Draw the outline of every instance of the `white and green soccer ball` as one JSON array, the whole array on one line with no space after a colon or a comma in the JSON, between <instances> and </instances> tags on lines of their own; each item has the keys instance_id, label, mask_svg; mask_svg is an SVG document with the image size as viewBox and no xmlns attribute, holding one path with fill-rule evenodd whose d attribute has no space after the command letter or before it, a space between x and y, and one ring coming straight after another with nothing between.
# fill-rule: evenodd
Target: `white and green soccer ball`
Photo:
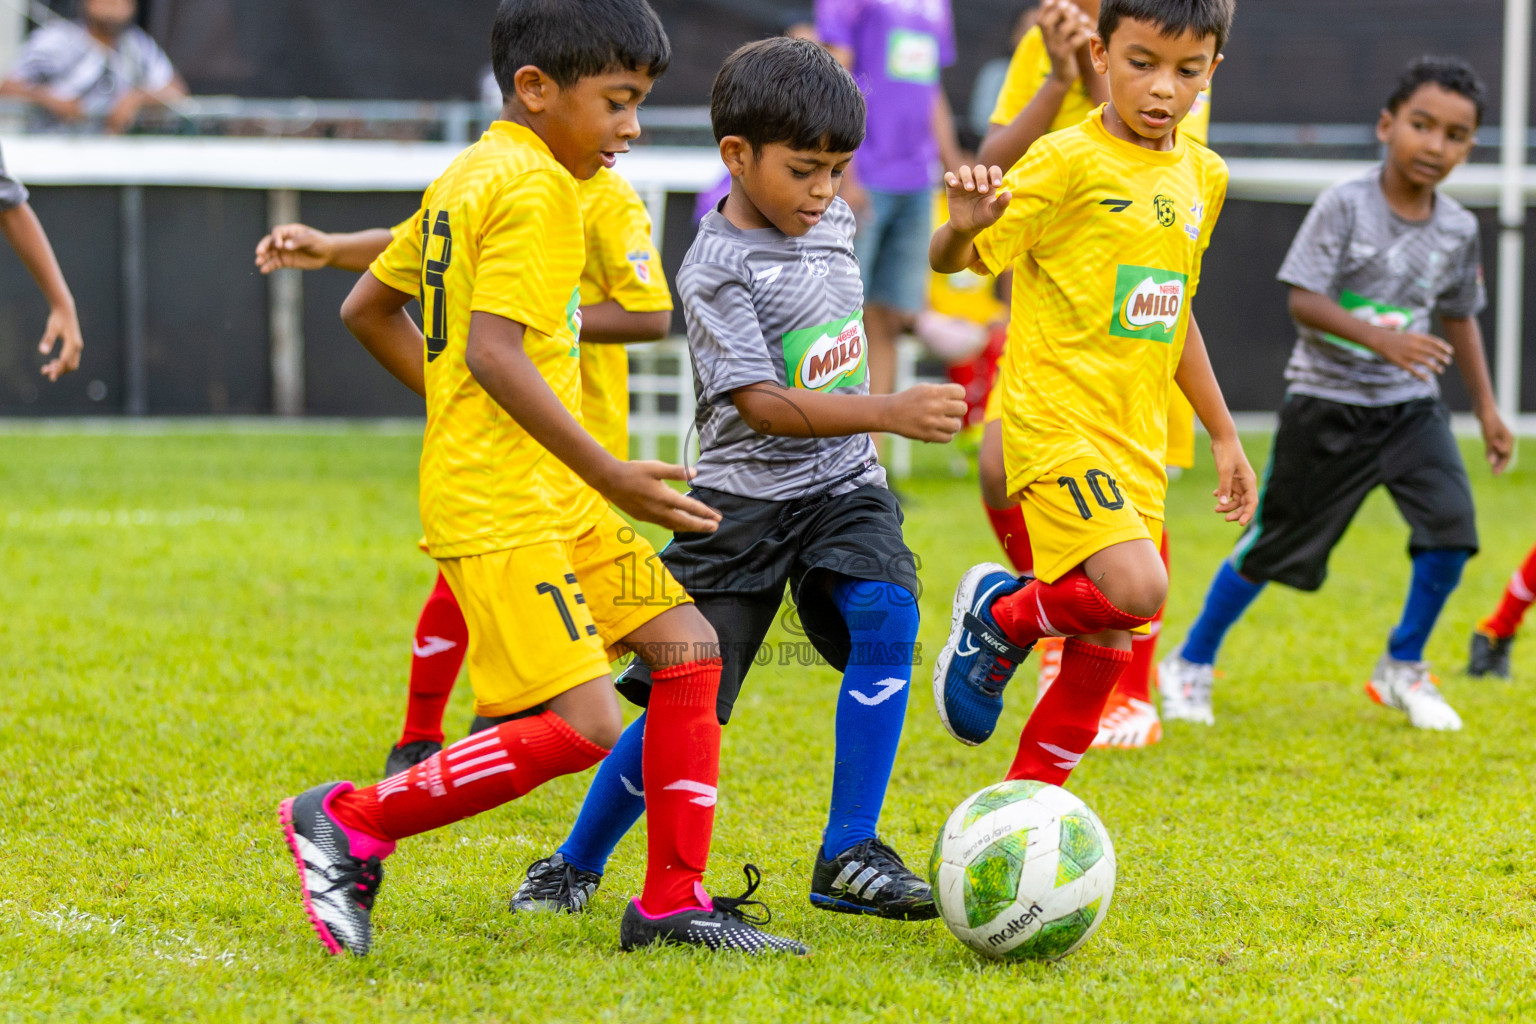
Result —
<instances>
[{"instance_id":1,"label":"white and green soccer ball","mask_svg":"<svg viewBox=\"0 0 1536 1024\"><path fill-rule=\"evenodd\" d=\"M1081 800L1059 787L1033 781L1010 781L988 787L967 798L950 815L934 847L928 871L941 917L954 935L977 952L995 959L1058 959L1072 953L1094 933L1108 912L1116 877L1116 859L1109 836L1097 816Z\"/></svg>"}]
</instances>

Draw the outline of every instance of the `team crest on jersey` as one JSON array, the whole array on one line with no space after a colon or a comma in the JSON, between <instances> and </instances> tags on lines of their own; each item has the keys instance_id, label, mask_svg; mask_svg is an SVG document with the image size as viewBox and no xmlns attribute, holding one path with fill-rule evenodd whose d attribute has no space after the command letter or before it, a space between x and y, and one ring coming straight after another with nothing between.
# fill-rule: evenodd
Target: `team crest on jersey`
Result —
<instances>
[{"instance_id":1,"label":"team crest on jersey","mask_svg":"<svg viewBox=\"0 0 1536 1024\"><path fill-rule=\"evenodd\" d=\"M1175 202L1167 195L1159 194L1154 197L1154 209L1159 224L1165 228L1173 226L1177 219Z\"/></svg>"},{"instance_id":2,"label":"team crest on jersey","mask_svg":"<svg viewBox=\"0 0 1536 1024\"><path fill-rule=\"evenodd\" d=\"M806 269L813 277L822 278L826 277L830 270L830 265L827 252L808 251L802 254L802 263Z\"/></svg>"},{"instance_id":3,"label":"team crest on jersey","mask_svg":"<svg viewBox=\"0 0 1536 1024\"><path fill-rule=\"evenodd\" d=\"M1187 275L1163 269L1121 264L1117 271L1115 299L1109 330L1111 336L1172 343L1185 305Z\"/></svg>"},{"instance_id":4,"label":"team crest on jersey","mask_svg":"<svg viewBox=\"0 0 1536 1024\"><path fill-rule=\"evenodd\" d=\"M626 259L631 266L635 277L643 284L648 285L652 282L651 253L646 250L636 250L626 254Z\"/></svg>"},{"instance_id":5,"label":"team crest on jersey","mask_svg":"<svg viewBox=\"0 0 1536 1024\"><path fill-rule=\"evenodd\" d=\"M813 327L787 332L783 336L786 381L792 387L826 391L839 387L862 384L867 378L867 341L862 320L863 310L859 310L849 317Z\"/></svg>"}]
</instances>

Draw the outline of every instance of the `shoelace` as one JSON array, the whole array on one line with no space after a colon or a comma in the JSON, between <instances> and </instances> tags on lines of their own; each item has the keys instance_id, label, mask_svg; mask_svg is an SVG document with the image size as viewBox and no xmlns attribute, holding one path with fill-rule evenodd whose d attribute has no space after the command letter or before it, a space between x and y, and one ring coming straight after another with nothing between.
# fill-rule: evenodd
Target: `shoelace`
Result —
<instances>
[{"instance_id":1,"label":"shoelace","mask_svg":"<svg viewBox=\"0 0 1536 1024\"><path fill-rule=\"evenodd\" d=\"M536 874L530 873L529 880L529 896L538 900L559 899L565 893L574 892L581 881L579 877L582 873L571 864L562 860L561 868L556 869L551 861L547 859L542 862L544 868Z\"/></svg>"},{"instance_id":2,"label":"shoelace","mask_svg":"<svg viewBox=\"0 0 1536 1024\"><path fill-rule=\"evenodd\" d=\"M714 897L712 901L714 910L734 918L746 924L760 927L768 925L772 921L771 912L765 903L751 898L761 883L761 872L755 865L748 863L743 866L743 872L747 882L747 888L741 896L733 898L727 897ZM761 915L745 913L745 907L756 907L761 909Z\"/></svg>"},{"instance_id":3,"label":"shoelace","mask_svg":"<svg viewBox=\"0 0 1536 1024\"><path fill-rule=\"evenodd\" d=\"M866 851L860 858L867 864L892 877L900 877L911 873L894 849L880 839L872 839L862 844Z\"/></svg>"},{"instance_id":4,"label":"shoelace","mask_svg":"<svg viewBox=\"0 0 1536 1024\"><path fill-rule=\"evenodd\" d=\"M1002 691L1011 677L1011 673L1016 666L1013 662L995 655L991 660L991 667L981 688L985 692L990 696L998 696ZM995 688L987 686L987 682L995 684Z\"/></svg>"},{"instance_id":5,"label":"shoelace","mask_svg":"<svg viewBox=\"0 0 1536 1024\"><path fill-rule=\"evenodd\" d=\"M360 907L371 910L382 876L382 863L376 855L364 860L353 860L351 865L337 870L332 877L333 884L326 892L348 892Z\"/></svg>"}]
</instances>

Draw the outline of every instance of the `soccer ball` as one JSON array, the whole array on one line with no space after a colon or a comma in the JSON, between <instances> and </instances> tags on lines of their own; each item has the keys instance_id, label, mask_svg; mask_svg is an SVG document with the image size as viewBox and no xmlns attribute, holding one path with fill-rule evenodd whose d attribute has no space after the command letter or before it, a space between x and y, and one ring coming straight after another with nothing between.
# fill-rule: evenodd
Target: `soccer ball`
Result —
<instances>
[{"instance_id":1,"label":"soccer ball","mask_svg":"<svg viewBox=\"0 0 1536 1024\"><path fill-rule=\"evenodd\" d=\"M940 914L953 935L976 951L994 959L1060 959L1084 944L1106 916L1114 889L1116 862L1111 840L1097 816L1077 797L1058 787L1034 781L1010 781L984 788L963 801L949 817L933 849L928 871Z\"/></svg>"}]
</instances>

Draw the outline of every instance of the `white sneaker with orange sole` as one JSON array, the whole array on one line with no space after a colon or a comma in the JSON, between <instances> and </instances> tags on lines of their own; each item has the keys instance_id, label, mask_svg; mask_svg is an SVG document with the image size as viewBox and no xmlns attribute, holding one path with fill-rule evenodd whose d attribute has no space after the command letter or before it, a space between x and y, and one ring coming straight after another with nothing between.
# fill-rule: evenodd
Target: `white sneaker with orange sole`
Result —
<instances>
[{"instance_id":1,"label":"white sneaker with orange sole","mask_svg":"<svg viewBox=\"0 0 1536 1024\"><path fill-rule=\"evenodd\" d=\"M1384 654L1374 669L1371 680L1365 685L1366 695L1379 704L1406 713L1411 725L1420 729L1440 731L1456 731L1462 728L1462 719L1441 694L1425 661L1401 661Z\"/></svg>"},{"instance_id":2,"label":"white sneaker with orange sole","mask_svg":"<svg viewBox=\"0 0 1536 1024\"><path fill-rule=\"evenodd\" d=\"M1092 747L1131 749L1143 748L1159 742L1162 737L1162 726L1156 707L1147 701L1126 697L1117 692L1112 695L1101 718L1098 735L1093 742Z\"/></svg>"}]
</instances>

